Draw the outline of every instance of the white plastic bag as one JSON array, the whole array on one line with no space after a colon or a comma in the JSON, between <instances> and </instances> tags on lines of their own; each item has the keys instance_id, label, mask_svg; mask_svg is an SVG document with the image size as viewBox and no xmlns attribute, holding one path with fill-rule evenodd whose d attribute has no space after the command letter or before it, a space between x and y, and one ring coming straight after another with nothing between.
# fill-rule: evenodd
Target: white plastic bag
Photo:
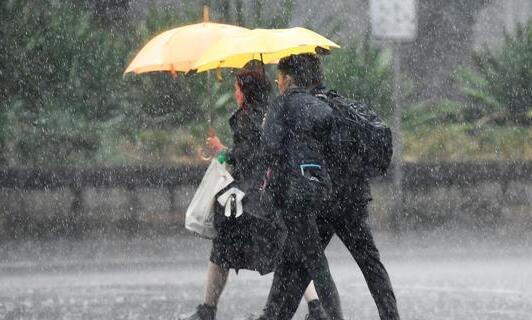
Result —
<instances>
[{"instance_id":1,"label":"white plastic bag","mask_svg":"<svg viewBox=\"0 0 532 320\"><path fill-rule=\"evenodd\" d=\"M213 239L216 235L216 231L214 227L214 207L216 194L233 182L234 180L230 173L226 170L225 166L221 164L214 158L210 164L186 211L185 225L186 229L193 231L203 237Z\"/></svg>"}]
</instances>

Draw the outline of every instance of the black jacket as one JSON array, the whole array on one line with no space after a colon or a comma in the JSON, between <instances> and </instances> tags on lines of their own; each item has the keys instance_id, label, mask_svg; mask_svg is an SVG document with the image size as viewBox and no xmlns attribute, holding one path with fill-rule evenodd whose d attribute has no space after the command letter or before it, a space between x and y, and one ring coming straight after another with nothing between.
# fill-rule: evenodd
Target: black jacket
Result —
<instances>
[{"instance_id":1,"label":"black jacket","mask_svg":"<svg viewBox=\"0 0 532 320\"><path fill-rule=\"evenodd\" d=\"M327 165L324 150L325 143L330 131L332 110L328 105L305 90L300 88L292 88L276 99L266 116L263 126L262 146L266 161L273 170L273 175L271 179L271 186L275 195L303 201L319 200L323 197L327 197L330 190L331 184L327 171Z\"/></svg>"},{"instance_id":2,"label":"black jacket","mask_svg":"<svg viewBox=\"0 0 532 320\"><path fill-rule=\"evenodd\" d=\"M256 270L263 274L273 271L282 255L286 232L284 225L275 210L268 210L273 207L270 202L268 195L263 195L259 188L265 169L261 161L261 150L260 146L263 117L268 105L255 104L240 108L232 115L229 121L233 134L233 146L228 152L227 162L233 165L232 174L236 181L226 188L237 187L246 193L243 202L244 214L236 219L233 215L227 218L224 214L225 208L215 201L214 225L217 231L217 235L213 241L213 248L211 254L211 262L227 268Z\"/></svg>"},{"instance_id":3,"label":"black jacket","mask_svg":"<svg viewBox=\"0 0 532 320\"><path fill-rule=\"evenodd\" d=\"M267 109L267 105L256 104L241 108L234 112L229 121L230 126L233 133L233 146L228 152L228 158L227 162L233 166L233 170L232 174L235 179L240 181L249 180L255 177L257 169L257 164L260 160L260 145L263 119Z\"/></svg>"}]
</instances>

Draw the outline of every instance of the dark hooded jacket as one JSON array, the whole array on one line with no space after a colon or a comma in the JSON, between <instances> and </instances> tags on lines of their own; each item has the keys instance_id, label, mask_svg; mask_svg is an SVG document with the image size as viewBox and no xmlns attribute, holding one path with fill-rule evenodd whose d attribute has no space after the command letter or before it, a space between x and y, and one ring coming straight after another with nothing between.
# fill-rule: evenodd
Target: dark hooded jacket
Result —
<instances>
[{"instance_id":1,"label":"dark hooded jacket","mask_svg":"<svg viewBox=\"0 0 532 320\"><path fill-rule=\"evenodd\" d=\"M278 201L289 199L298 201L321 200L327 197L331 187L324 150L324 146L330 130L332 109L325 103L301 88L290 88L282 95L276 99L266 117L263 127L262 145L266 163L272 168L271 187Z\"/></svg>"}]
</instances>

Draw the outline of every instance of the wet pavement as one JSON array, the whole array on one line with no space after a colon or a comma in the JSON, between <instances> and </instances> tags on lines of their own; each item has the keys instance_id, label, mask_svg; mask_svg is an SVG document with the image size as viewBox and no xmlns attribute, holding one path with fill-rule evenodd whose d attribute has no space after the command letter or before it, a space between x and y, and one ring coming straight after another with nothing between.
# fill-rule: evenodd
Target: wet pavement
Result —
<instances>
[{"instance_id":1,"label":"wet pavement","mask_svg":"<svg viewBox=\"0 0 532 320\"><path fill-rule=\"evenodd\" d=\"M192 311L201 300L209 247L209 241L188 236L160 238L69 241L65 240L40 242L4 242L0 244L0 319L40 319L44 320L77 319L176 319L178 315ZM402 319L481 319L485 320L516 319L532 319L532 247L529 240L519 239L507 242L497 238L472 237L467 240L452 234L412 235L398 239L388 234L377 234L376 239L394 286ZM377 311L360 272L341 244L335 239L327 251L332 272L341 295L345 315L350 319L378 319ZM233 271L219 306L218 320L241 319L251 313L260 311L268 292L271 276L262 277L252 272L241 271L237 277ZM303 303L295 318L302 320L307 308Z\"/></svg>"}]
</instances>

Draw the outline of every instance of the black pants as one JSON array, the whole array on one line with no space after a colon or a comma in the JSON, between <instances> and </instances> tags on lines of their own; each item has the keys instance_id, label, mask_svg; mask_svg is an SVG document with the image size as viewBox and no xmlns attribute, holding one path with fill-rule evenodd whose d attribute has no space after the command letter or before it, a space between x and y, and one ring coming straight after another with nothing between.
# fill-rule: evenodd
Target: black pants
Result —
<instances>
[{"instance_id":1,"label":"black pants","mask_svg":"<svg viewBox=\"0 0 532 320\"><path fill-rule=\"evenodd\" d=\"M316 206L303 205L287 206L282 215L288 231L287 243L285 248L283 261L277 268L272 286L269 294L267 307L264 312L268 319L280 319L278 312L283 310L282 306L286 295L298 294L291 291L300 285L304 280L293 276L303 274L307 277L306 283L313 279L318 294L322 299L323 304L330 312L331 319L338 320L343 319L338 291L332 278L324 251L316 221ZM301 299L302 291L297 302Z\"/></svg>"},{"instance_id":2,"label":"black pants","mask_svg":"<svg viewBox=\"0 0 532 320\"><path fill-rule=\"evenodd\" d=\"M387 271L380 260L380 256L367 221L368 217L366 204L351 205L343 205L337 203L337 207L332 210L322 212L317 221L320 228L320 237L325 248L335 232L341 240L357 263L363 274L372 296L376 304L381 319L392 320L399 319L396 300ZM265 309L278 308L276 320L288 320L292 318L298 307L304 292L310 282L311 278L303 268L297 268L280 266L275 273L271 291L283 290L283 294L270 295ZM329 315L338 313L336 309L341 307L333 301L325 301L329 298L318 293L320 299Z\"/></svg>"}]
</instances>

